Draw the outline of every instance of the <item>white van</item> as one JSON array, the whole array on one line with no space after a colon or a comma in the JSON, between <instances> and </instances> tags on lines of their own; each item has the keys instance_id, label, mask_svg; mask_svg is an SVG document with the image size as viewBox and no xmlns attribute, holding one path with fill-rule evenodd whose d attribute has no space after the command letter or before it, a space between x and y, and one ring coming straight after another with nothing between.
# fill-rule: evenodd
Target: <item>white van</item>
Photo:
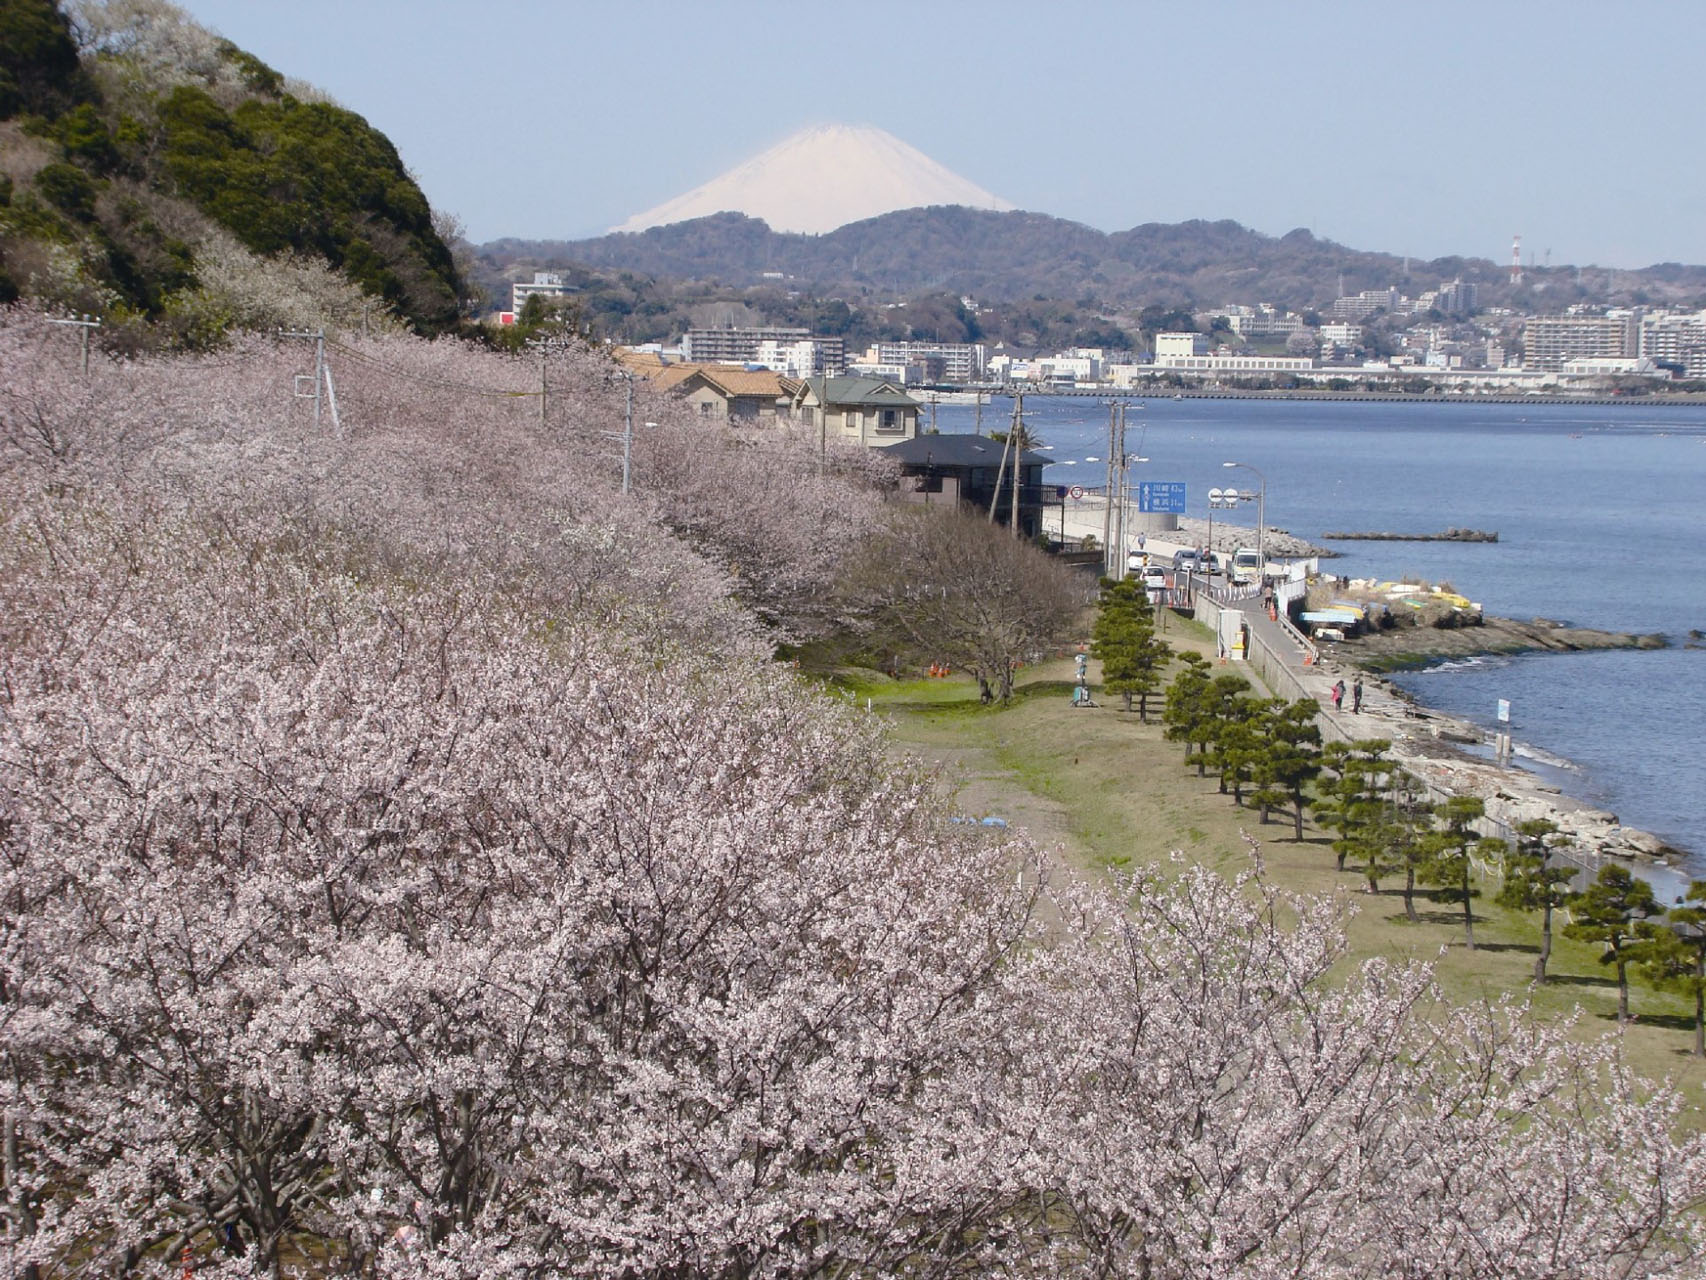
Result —
<instances>
[{"instance_id":1,"label":"white van","mask_svg":"<svg viewBox=\"0 0 1706 1280\"><path fill-rule=\"evenodd\" d=\"M1231 580L1237 583L1255 583L1261 579L1263 566L1261 553L1258 548L1242 547L1235 550L1231 563Z\"/></svg>"}]
</instances>

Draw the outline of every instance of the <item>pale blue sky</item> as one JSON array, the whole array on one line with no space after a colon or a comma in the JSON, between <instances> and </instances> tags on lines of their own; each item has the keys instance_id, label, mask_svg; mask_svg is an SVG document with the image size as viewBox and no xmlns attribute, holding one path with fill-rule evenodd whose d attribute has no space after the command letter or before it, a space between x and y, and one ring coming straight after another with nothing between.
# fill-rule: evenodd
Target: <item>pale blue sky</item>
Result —
<instances>
[{"instance_id":1,"label":"pale blue sky","mask_svg":"<svg viewBox=\"0 0 1706 1280\"><path fill-rule=\"evenodd\" d=\"M1533 261L1636 267L1667 260L1706 264L1706 169L1698 159L1706 118L1699 68L1706 18L1701 0L1364 2L974 3L922 0L550 3L522 0L178 0L194 16L283 72L314 83L389 135L435 205L464 219L471 239L587 237L702 183L809 123L873 123L1018 206L1118 231L1143 222L1229 218L1274 236L1300 226L1355 248L1427 257L1458 253L1507 261L1514 232Z\"/></svg>"}]
</instances>

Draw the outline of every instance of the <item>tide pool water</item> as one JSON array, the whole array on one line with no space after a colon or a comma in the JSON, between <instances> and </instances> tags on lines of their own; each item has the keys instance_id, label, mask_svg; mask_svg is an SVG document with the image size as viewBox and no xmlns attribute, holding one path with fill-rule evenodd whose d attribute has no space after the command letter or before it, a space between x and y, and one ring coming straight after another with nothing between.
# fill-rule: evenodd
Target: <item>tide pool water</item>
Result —
<instances>
[{"instance_id":1,"label":"tide pool water","mask_svg":"<svg viewBox=\"0 0 1706 1280\"><path fill-rule=\"evenodd\" d=\"M1453 526L1498 531L1497 544L1339 542L1331 570L1351 577L1418 578L1449 584L1493 614L1668 636L1672 648L1476 660L1400 675L1395 681L1432 706L1492 728L1499 699L1510 700L1520 755L1569 791L1691 852L1706 876L1706 649L1688 647L1690 631L1706 632L1706 407L1598 406L1541 403L1508 405L1133 398L1127 412L1127 452L1149 459L1132 467L1132 481L1184 481L1188 516L1206 517L1209 488L1254 488L1257 476L1222 463L1245 462L1265 477L1267 524L1315 541L1330 530L1436 533ZM1048 485L1104 484L1108 413L1101 399L1026 397L1026 423L1057 461L1044 472ZM971 406L938 406L937 425L944 432L972 430L975 411ZM983 409L984 431L1005 426L1012 402L1001 397ZM1255 508L1247 505L1232 518L1253 525Z\"/></svg>"}]
</instances>

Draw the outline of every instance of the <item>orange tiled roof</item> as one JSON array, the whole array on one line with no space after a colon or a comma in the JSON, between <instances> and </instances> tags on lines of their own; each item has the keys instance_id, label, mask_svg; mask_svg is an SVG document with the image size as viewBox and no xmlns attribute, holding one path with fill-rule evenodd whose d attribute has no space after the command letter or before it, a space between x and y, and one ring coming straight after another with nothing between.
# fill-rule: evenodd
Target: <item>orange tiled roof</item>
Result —
<instances>
[{"instance_id":1,"label":"orange tiled roof","mask_svg":"<svg viewBox=\"0 0 1706 1280\"><path fill-rule=\"evenodd\" d=\"M672 390L678 387L689 378L702 371L703 366L692 364L670 364L654 370L640 369L644 376L661 390Z\"/></svg>"},{"instance_id":2,"label":"orange tiled roof","mask_svg":"<svg viewBox=\"0 0 1706 1280\"><path fill-rule=\"evenodd\" d=\"M616 347L613 353L618 363L637 370L663 367L669 364L660 352L637 351L626 348Z\"/></svg>"},{"instance_id":3,"label":"orange tiled roof","mask_svg":"<svg viewBox=\"0 0 1706 1280\"><path fill-rule=\"evenodd\" d=\"M730 397L755 397L779 399L789 395L783 376L771 370L748 370L740 367L722 366L705 366L696 370L706 382Z\"/></svg>"}]
</instances>

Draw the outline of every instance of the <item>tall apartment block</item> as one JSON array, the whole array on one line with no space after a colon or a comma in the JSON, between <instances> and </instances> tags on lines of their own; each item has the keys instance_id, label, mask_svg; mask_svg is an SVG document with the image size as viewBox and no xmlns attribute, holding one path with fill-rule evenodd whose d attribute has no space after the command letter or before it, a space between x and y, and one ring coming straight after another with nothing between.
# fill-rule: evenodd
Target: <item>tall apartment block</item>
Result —
<instances>
[{"instance_id":1,"label":"tall apartment block","mask_svg":"<svg viewBox=\"0 0 1706 1280\"><path fill-rule=\"evenodd\" d=\"M766 342L772 355L782 348L798 350L798 344L809 342L815 344L816 352L809 375L838 374L845 368L845 341L839 336L814 336L807 328L781 327L689 329L682 341L683 358L690 363L719 364L740 364L761 362Z\"/></svg>"}]
</instances>

